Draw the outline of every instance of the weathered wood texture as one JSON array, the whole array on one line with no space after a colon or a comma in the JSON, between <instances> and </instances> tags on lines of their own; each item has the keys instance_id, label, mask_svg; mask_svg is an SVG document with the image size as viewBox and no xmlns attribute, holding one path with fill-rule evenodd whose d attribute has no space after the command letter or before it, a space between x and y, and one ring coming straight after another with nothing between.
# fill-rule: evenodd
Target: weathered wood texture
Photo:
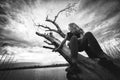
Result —
<instances>
[{"instance_id":1,"label":"weathered wood texture","mask_svg":"<svg viewBox=\"0 0 120 80\"><path fill-rule=\"evenodd\" d=\"M120 68L111 62L114 62L114 60L109 61L105 61L93 60L89 58L87 58L79 54L78 57L77 61L76 61L78 68L78 72L79 70L78 74L75 74L78 76L78 80L120 80L119 73L120 75ZM69 64L72 64L72 61L70 49L65 45L64 44L63 48L58 51L66 60ZM44 35L37 32L36 34L45 38L51 42L51 44L52 44L56 47L58 47L61 42L53 37L50 36L52 35Z\"/></svg>"}]
</instances>

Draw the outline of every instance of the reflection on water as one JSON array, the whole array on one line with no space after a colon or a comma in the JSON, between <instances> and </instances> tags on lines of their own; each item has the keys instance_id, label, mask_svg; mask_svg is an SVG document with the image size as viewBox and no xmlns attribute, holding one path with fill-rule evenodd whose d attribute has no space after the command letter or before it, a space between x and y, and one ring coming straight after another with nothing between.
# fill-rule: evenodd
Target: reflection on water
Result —
<instances>
[{"instance_id":1,"label":"reflection on water","mask_svg":"<svg viewBox=\"0 0 120 80\"><path fill-rule=\"evenodd\" d=\"M0 72L0 80L67 80L66 77L65 67L59 67L57 68L49 68L35 69L20 70L10 71L8 71Z\"/></svg>"}]
</instances>

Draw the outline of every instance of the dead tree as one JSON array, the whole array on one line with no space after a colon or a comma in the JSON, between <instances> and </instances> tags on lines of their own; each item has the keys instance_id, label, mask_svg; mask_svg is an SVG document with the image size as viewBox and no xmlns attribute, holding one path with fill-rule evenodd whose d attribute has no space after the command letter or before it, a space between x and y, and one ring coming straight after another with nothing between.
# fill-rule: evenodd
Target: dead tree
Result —
<instances>
[{"instance_id":1,"label":"dead tree","mask_svg":"<svg viewBox=\"0 0 120 80\"><path fill-rule=\"evenodd\" d=\"M77 77L77 80L120 80L120 78L118 74L120 73L120 72L119 68L112 63L107 63L104 65L99 64L98 61L93 60L89 58L87 58L83 56L80 54L79 54L76 62L78 67L78 73L74 75ZM63 39L65 36L65 35L58 24L57 24L56 20L61 12L62 12L72 7L71 5L70 7L68 7L58 12L59 13L55 16L54 20L49 19L47 15L46 20L46 21L52 23L54 26L55 24L56 29L53 29L48 26L40 25L36 25L39 27L45 28L47 30L45 31L50 31L50 33L48 34L44 34L37 32L36 33L38 36L43 37L48 41L43 41L49 45L53 45L53 47L45 46L43 46L43 48L52 49L56 48L60 45L61 41L54 36L52 32L58 33ZM69 47L64 44L65 45L61 48L63 49L58 50L58 54L59 52L61 56L62 55L67 62L71 65L72 63L71 53Z\"/></svg>"}]
</instances>

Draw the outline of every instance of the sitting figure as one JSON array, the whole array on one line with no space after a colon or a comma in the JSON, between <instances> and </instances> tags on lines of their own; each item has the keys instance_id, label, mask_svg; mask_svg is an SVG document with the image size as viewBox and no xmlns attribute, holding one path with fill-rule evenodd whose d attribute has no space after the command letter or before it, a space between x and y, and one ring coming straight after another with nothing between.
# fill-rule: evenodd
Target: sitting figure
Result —
<instances>
[{"instance_id":1,"label":"sitting figure","mask_svg":"<svg viewBox=\"0 0 120 80\"><path fill-rule=\"evenodd\" d=\"M78 25L74 23L70 23L69 26L69 31L71 32L68 32L65 38L62 42L59 47L54 50L54 51L58 51L56 50L61 49L68 39L69 42L68 45L71 51L71 58L73 59L73 63L76 58L77 60L78 52L85 51L89 57L89 58L93 59L97 58L102 59L107 59L106 55L107 56L103 51L100 46L93 34L90 32L88 32L84 33L83 29L78 26Z\"/></svg>"},{"instance_id":2,"label":"sitting figure","mask_svg":"<svg viewBox=\"0 0 120 80\"><path fill-rule=\"evenodd\" d=\"M82 80L76 75L81 72L79 68L78 69L76 62L78 61L76 61L78 56L78 52L80 52L85 51L89 57L89 58L93 59L97 59L96 58L100 60L99 62L102 63L100 62L105 62L105 64L107 60L107 62L109 61L109 57L104 53L95 37L94 36L91 32L88 32L84 33L83 29L82 29L77 25L74 23L70 23L69 26L69 31L71 31L67 33L65 38L62 42L58 48L54 49L54 51L56 51L62 48L64 44L65 44L67 40L69 41L68 45L71 51L71 53L72 65L71 65L66 69L67 73L67 79L70 80Z\"/></svg>"}]
</instances>

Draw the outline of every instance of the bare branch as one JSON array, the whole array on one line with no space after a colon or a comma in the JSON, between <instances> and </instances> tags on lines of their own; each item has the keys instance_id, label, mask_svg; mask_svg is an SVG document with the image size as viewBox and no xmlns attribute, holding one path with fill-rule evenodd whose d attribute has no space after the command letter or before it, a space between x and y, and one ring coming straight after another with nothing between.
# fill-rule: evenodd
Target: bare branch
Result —
<instances>
[{"instance_id":1,"label":"bare branch","mask_svg":"<svg viewBox=\"0 0 120 80\"><path fill-rule=\"evenodd\" d=\"M56 38L51 34L53 33L47 34L42 34L38 32L36 32L37 35L43 37L52 43L53 45L57 46L59 46L54 43L56 42L60 44L62 42Z\"/></svg>"},{"instance_id":2,"label":"bare branch","mask_svg":"<svg viewBox=\"0 0 120 80\"><path fill-rule=\"evenodd\" d=\"M48 29L44 31L49 31L54 32L59 34L59 31L55 30L56 29L51 29L50 27L42 25L35 25L46 29Z\"/></svg>"},{"instance_id":3,"label":"bare branch","mask_svg":"<svg viewBox=\"0 0 120 80\"><path fill-rule=\"evenodd\" d=\"M47 41L44 41L45 43L49 45L53 45L53 44Z\"/></svg>"},{"instance_id":4,"label":"bare branch","mask_svg":"<svg viewBox=\"0 0 120 80\"><path fill-rule=\"evenodd\" d=\"M47 26L42 25L38 24L40 25L36 25L36 26L44 28L50 30L51 28Z\"/></svg>"},{"instance_id":5,"label":"bare branch","mask_svg":"<svg viewBox=\"0 0 120 80\"><path fill-rule=\"evenodd\" d=\"M37 35L43 37L49 41L56 47L57 47L61 44L60 40L56 39L52 36L51 37L52 34L47 35L36 32ZM72 64L71 57L70 58L71 54L71 53L68 47L64 45L63 47L64 48L58 51L70 64ZM47 48L49 47L45 47L43 48ZM51 47L51 49L52 49L52 48Z\"/></svg>"},{"instance_id":6,"label":"bare branch","mask_svg":"<svg viewBox=\"0 0 120 80\"><path fill-rule=\"evenodd\" d=\"M56 27L58 31L59 30L60 31L61 30L59 26L55 21L48 18L48 15L46 18L46 21L53 23Z\"/></svg>"},{"instance_id":7,"label":"bare branch","mask_svg":"<svg viewBox=\"0 0 120 80\"><path fill-rule=\"evenodd\" d=\"M42 46L44 47L42 48L51 49L53 50L54 48L46 46Z\"/></svg>"},{"instance_id":8,"label":"bare branch","mask_svg":"<svg viewBox=\"0 0 120 80\"><path fill-rule=\"evenodd\" d=\"M52 41L50 37L50 36L43 34L36 32L36 34L45 38L50 41Z\"/></svg>"},{"instance_id":9,"label":"bare branch","mask_svg":"<svg viewBox=\"0 0 120 80\"><path fill-rule=\"evenodd\" d=\"M60 14L61 13L75 6L77 3L73 3L75 4L70 5L67 7L63 9L58 12L54 19L54 23Z\"/></svg>"},{"instance_id":10,"label":"bare branch","mask_svg":"<svg viewBox=\"0 0 120 80\"><path fill-rule=\"evenodd\" d=\"M43 27L49 29L46 31L52 31L58 33L61 37L65 38L65 35L58 24L56 22L57 19L60 14L61 13L75 6L75 4L78 4L76 3L75 3L71 5L70 5L67 7L59 11L55 17L54 16L54 20L49 19L47 14L46 21L51 23L55 25L57 29L58 30L51 29L47 27Z\"/></svg>"},{"instance_id":11,"label":"bare branch","mask_svg":"<svg viewBox=\"0 0 120 80\"><path fill-rule=\"evenodd\" d=\"M57 29L58 30L53 30L53 29L49 31L53 31L58 33L61 37L65 38L65 35L62 31L58 24L50 19L49 20L47 15L46 20L46 21L51 23L55 25Z\"/></svg>"}]
</instances>

